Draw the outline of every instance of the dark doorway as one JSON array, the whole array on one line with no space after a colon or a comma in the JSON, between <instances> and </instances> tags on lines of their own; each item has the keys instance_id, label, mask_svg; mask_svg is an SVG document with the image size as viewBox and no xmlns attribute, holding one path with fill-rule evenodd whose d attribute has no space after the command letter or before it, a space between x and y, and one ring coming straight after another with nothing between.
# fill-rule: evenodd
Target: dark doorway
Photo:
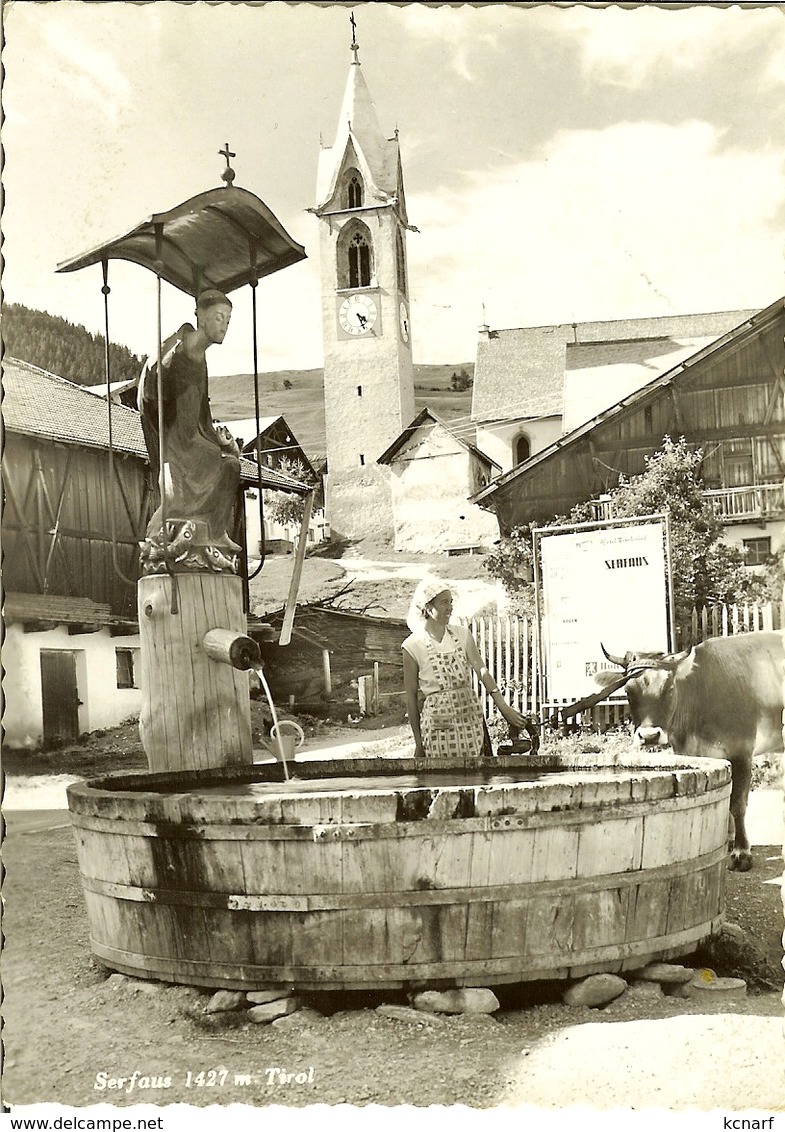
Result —
<instances>
[{"instance_id":1,"label":"dark doorway","mask_svg":"<svg viewBox=\"0 0 785 1132\"><path fill-rule=\"evenodd\" d=\"M76 741L79 734L79 724L78 711L80 703L78 692L76 668L76 652L66 650L42 650L40 656L43 715L43 735L44 743Z\"/></svg>"}]
</instances>

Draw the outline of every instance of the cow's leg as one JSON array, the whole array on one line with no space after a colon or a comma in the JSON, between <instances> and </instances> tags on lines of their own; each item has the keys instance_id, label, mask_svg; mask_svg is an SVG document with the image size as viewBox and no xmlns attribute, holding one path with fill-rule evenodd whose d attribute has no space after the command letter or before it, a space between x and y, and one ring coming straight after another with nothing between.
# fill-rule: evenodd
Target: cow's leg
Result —
<instances>
[{"instance_id":1,"label":"cow's leg","mask_svg":"<svg viewBox=\"0 0 785 1132\"><path fill-rule=\"evenodd\" d=\"M752 867L752 856L745 826L745 817L751 781L752 761L749 753L732 760L732 782L730 802L730 817L733 834L733 846L731 852L730 868L748 872Z\"/></svg>"}]
</instances>

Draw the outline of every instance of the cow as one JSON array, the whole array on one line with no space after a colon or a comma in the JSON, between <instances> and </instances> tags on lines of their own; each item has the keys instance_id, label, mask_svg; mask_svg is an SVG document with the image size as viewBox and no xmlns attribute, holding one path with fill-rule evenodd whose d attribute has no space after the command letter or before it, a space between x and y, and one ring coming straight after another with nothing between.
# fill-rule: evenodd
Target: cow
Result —
<instances>
[{"instance_id":1,"label":"cow","mask_svg":"<svg viewBox=\"0 0 785 1132\"><path fill-rule=\"evenodd\" d=\"M603 651L608 659L624 670L600 672L595 678L598 684L612 690L625 685L634 727L634 743L643 747L671 745L677 755L727 759L732 769L729 834L732 845L730 867L746 872L753 864L745 826L745 816L752 774L753 757L764 753L783 753L783 681L785 677L785 637L782 631L764 631L708 640L681 653L629 652L621 658Z\"/></svg>"}]
</instances>

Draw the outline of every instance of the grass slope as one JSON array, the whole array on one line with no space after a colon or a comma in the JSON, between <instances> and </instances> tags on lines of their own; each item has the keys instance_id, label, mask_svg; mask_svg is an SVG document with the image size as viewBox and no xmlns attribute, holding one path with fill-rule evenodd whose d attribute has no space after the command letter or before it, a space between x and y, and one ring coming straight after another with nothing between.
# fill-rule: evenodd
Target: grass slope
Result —
<instances>
[{"instance_id":1,"label":"grass slope","mask_svg":"<svg viewBox=\"0 0 785 1132\"><path fill-rule=\"evenodd\" d=\"M283 415L309 457L324 455L326 449L324 416L323 369L308 370L283 370L259 375L260 417ZM418 412L426 405L445 420L468 419L471 408L471 389L457 394L451 387L452 374L464 370L473 376L474 363L460 363L453 365L415 365L415 404ZM254 417L254 394L252 373L222 377L212 377L210 383L210 397L213 416L220 421Z\"/></svg>"}]
</instances>

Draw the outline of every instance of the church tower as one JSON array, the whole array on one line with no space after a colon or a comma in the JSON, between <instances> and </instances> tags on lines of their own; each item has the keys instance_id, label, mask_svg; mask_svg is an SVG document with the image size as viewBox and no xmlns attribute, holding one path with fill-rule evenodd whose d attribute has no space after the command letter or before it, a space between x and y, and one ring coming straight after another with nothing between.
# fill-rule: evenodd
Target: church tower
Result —
<instances>
[{"instance_id":1,"label":"church tower","mask_svg":"<svg viewBox=\"0 0 785 1132\"><path fill-rule=\"evenodd\" d=\"M324 387L328 476L328 513L334 532L350 537L392 534L392 510L388 469L375 462L415 416L406 237L408 225L397 131L392 139L384 136L361 69L353 31L353 53L334 145L320 150L315 213L319 220L324 350Z\"/></svg>"}]
</instances>

